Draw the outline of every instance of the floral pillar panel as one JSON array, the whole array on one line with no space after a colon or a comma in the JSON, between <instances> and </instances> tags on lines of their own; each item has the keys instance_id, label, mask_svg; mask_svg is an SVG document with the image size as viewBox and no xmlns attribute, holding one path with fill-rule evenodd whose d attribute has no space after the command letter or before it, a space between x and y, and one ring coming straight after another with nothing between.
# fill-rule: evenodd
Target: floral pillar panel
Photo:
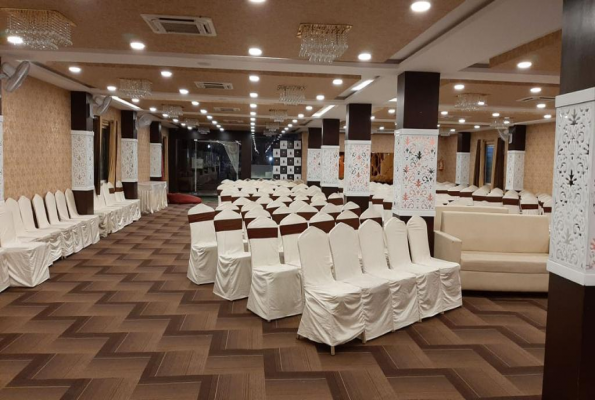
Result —
<instances>
[{"instance_id":1,"label":"floral pillar panel","mask_svg":"<svg viewBox=\"0 0 595 400\"><path fill-rule=\"evenodd\" d=\"M547 268L551 272L583 286L595 286L595 123L595 88L558 96L556 100L557 115L555 139L556 143L553 191L553 202L551 226L549 258Z\"/></svg>"},{"instance_id":2,"label":"floral pillar panel","mask_svg":"<svg viewBox=\"0 0 595 400\"><path fill-rule=\"evenodd\" d=\"M338 188L339 164L339 145L323 145L321 149L321 186L331 188Z\"/></svg>"},{"instance_id":3,"label":"floral pillar panel","mask_svg":"<svg viewBox=\"0 0 595 400\"><path fill-rule=\"evenodd\" d=\"M370 171L371 149L371 140L345 140L345 161L344 184L344 195L348 197L364 197L369 198L370 192Z\"/></svg>"},{"instance_id":4,"label":"floral pillar panel","mask_svg":"<svg viewBox=\"0 0 595 400\"><path fill-rule=\"evenodd\" d=\"M4 183L3 162L3 117L4 116L0 115L0 205L4 203Z\"/></svg>"},{"instance_id":5,"label":"floral pillar panel","mask_svg":"<svg viewBox=\"0 0 595 400\"><path fill-rule=\"evenodd\" d=\"M320 184L321 179L322 175L322 150L320 149L309 148L307 155L307 179L308 183L316 184Z\"/></svg>"},{"instance_id":6,"label":"floral pillar panel","mask_svg":"<svg viewBox=\"0 0 595 400\"><path fill-rule=\"evenodd\" d=\"M526 151L510 150L507 152L506 183L505 188L508 192L508 190L519 191L523 190L524 178L525 152Z\"/></svg>"},{"instance_id":7,"label":"floral pillar panel","mask_svg":"<svg viewBox=\"0 0 595 400\"><path fill-rule=\"evenodd\" d=\"M162 143L150 143L150 178L162 178Z\"/></svg>"},{"instance_id":8,"label":"floral pillar panel","mask_svg":"<svg viewBox=\"0 0 595 400\"><path fill-rule=\"evenodd\" d=\"M71 135L72 161L72 191L91 191L95 189L94 182L94 132L90 131L82 131L72 130Z\"/></svg>"},{"instance_id":9,"label":"floral pillar panel","mask_svg":"<svg viewBox=\"0 0 595 400\"><path fill-rule=\"evenodd\" d=\"M123 183L138 183L138 139L122 138L121 141L122 179Z\"/></svg>"},{"instance_id":10,"label":"floral pillar panel","mask_svg":"<svg viewBox=\"0 0 595 400\"><path fill-rule=\"evenodd\" d=\"M436 178L438 130L426 129L402 129L395 132L395 145L394 182L395 196L393 206L393 214L403 217L419 216L426 217L433 217L435 213Z\"/></svg>"},{"instance_id":11,"label":"floral pillar panel","mask_svg":"<svg viewBox=\"0 0 595 400\"><path fill-rule=\"evenodd\" d=\"M470 167L470 152L457 152L456 157L456 170L455 183L458 185L469 185L470 175L469 171Z\"/></svg>"}]
</instances>

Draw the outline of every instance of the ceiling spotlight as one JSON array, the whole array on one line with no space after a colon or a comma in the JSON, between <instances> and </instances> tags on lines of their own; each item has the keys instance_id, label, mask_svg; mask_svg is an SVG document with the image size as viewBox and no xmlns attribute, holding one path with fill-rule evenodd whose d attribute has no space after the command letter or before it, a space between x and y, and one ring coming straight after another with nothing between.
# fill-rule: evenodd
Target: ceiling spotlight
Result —
<instances>
[{"instance_id":1,"label":"ceiling spotlight","mask_svg":"<svg viewBox=\"0 0 595 400\"><path fill-rule=\"evenodd\" d=\"M251 116L250 121L255 121L256 120L253 116L252 118Z\"/></svg>"},{"instance_id":2,"label":"ceiling spotlight","mask_svg":"<svg viewBox=\"0 0 595 400\"><path fill-rule=\"evenodd\" d=\"M344 124L343 129L346 130L347 128L346 124L345 126Z\"/></svg>"},{"instance_id":3,"label":"ceiling spotlight","mask_svg":"<svg viewBox=\"0 0 595 400\"><path fill-rule=\"evenodd\" d=\"M297 119L293 119L292 121L293 123L297 123L299 121Z\"/></svg>"},{"instance_id":4,"label":"ceiling spotlight","mask_svg":"<svg viewBox=\"0 0 595 400\"><path fill-rule=\"evenodd\" d=\"M448 115L448 111L443 111L442 110L441 115L445 116Z\"/></svg>"},{"instance_id":5,"label":"ceiling spotlight","mask_svg":"<svg viewBox=\"0 0 595 400\"><path fill-rule=\"evenodd\" d=\"M298 118L304 118L304 114L298 114Z\"/></svg>"},{"instance_id":6,"label":"ceiling spotlight","mask_svg":"<svg viewBox=\"0 0 595 400\"><path fill-rule=\"evenodd\" d=\"M531 88L530 91L532 93L539 93L543 90L542 89L541 87L533 87L535 88Z\"/></svg>"},{"instance_id":7,"label":"ceiling spotlight","mask_svg":"<svg viewBox=\"0 0 595 400\"><path fill-rule=\"evenodd\" d=\"M465 87L465 85L461 84L456 84L454 87L454 89L459 91L464 89Z\"/></svg>"},{"instance_id":8,"label":"ceiling spotlight","mask_svg":"<svg viewBox=\"0 0 595 400\"><path fill-rule=\"evenodd\" d=\"M193 129L191 128L193 127L189 126L186 128L191 131Z\"/></svg>"},{"instance_id":9,"label":"ceiling spotlight","mask_svg":"<svg viewBox=\"0 0 595 400\"><path fill-rule=\"evenodd\" d=\"M253 103L251 103L250 106L250 108L257 108L257 104Z\"/></svg>"},{"instance_id":10,"label":"ceiling spotlight","mask_svg":"<svg viewBox=\"0 0 595 400\"><path fill-rule=\"evenodd\" d=\"M219 124L218 123L218 121L214 120L211 122L215 125Z\"/></svg>"},{"instance_id":11,"label":"ceiling spotlight","mask_svg":"<svg viewBox=\"0 0 595 400\"><path fill-rule=\"evenodd\" d=\"M389 109L388 112L390 114L394 114L396 113L396 109Z\"/></svg>"},{"instance_id":12,"label":"ceiling spotlight","mask_svg":"<svg viewBox=\"0 0 595 400\"><path fill-rule=\"evenodd\" d=\"M252 92L251 94L250 92L250 97L253 98L258 98L258 93Z\"/></svg>"},{"instance_id":13,"label":"ceiling spotlight","mask_svg":"<svg viewBox=\"0 0 595 400\"><path fill-rule=\"evenodd\" d=\"M251 126L255 126L255 122L251 122L250 124Z\"/></svg>"},{"instance_id":14,"label":"ceiling spotlight","mask_svg":"<svg viewBox=\"0 0 595 400\"><path fill-rule=\"evenodd\" d=\"M259 82L260 79L259 76L255 75L250 75L249 78L250 81L253 82Z\"/></svg>"},{"instance_id":15,"label":"ceiling spotlight","mask_svg":"<svg viewBox=\"0 0 595 400\"><path fill-rule=\"evenodd\" d=\"M186 95L190 92L186 89L179 89L179 93L183 95Z\"/></svg>"},{"instance_id":16,"label":"ceiling spotlight","mask_svg":"<svg viewBox=\"0 0 595 400\"><path fill-rule=\"evenodd\" d=\"M70 66L69 69L70 72L77 74L81 72L83 70L80 67L76 66Z\"/></svg>"},{"instance_id":17,"label":"ceiling spotlight","mask_svg":"<svg viewBox=\"0 0 595 400\"><path fill-rule=\"evenodd\" d=\"M135 41L130 43L131 48L135 50L142 50L145 48L145 44L144 44L141 42Z\"/></svg>"},{"instance_id":18,"label":"ceiling spotlight","mask_svg":"<svg viewBox=\"0 0 595 400\"><path fill-rule=\"evenodd\" d=\"M415 2L411 4L411 10L419 13L428 11L431 7L431 3L428 1L415 1Z\"/></svg>"},{"instance_id":19,"label":"ceiling spotlight","mask_svg":"<svg viewBox=\"0 0 595 400\"><path fill-rule=\"evenodd\" d=\"M251 112L250 113L251 116L256 116L256 112L253 111Z\"/></svg>"},{"instance_id":20,"label":"ceiling spotlight","mask_svg":"<svg viewBox=\"0 0 595 400\"><path fill-rule=\"evenodd\" d=\"M480 126L479 125L475 125L474 128L476 129L480 129Z\"/></svg>"},{"instance_id":21,"label":"ceiling spotlight","mask_svg":"<svg viewBox=\"0 0 595 400\"><path fill-rule=\"evenodd\" d=\"M262 54L262 50L254 47L249 49L249 54L252 56L261 56Z\"/></svg>"},{"instance_id":22,"label":"ceiling spotlight","mask_svg":"<svg viewBox=\"0 0 595 400\"><path fill-rule=\"evenodd\" d=\"M496 113L498 112L494 113L493 112L492 117L499 117L500 115L500 113Z\"/></svg>"},{"instance_id":23,"label":"ceiling spotlight","mask_svg":"<svg viewBox=\"0 0 595 400\"><path fill-rule=\"evenodd\" d=\"M510 124L510 121L509 120L505 120L502 122L506 125Z\"/></svg>"},{"instance_id":24,"label":"ceiling spotlight","mask_svg":"<svg viewBox=\"0 0 595 400\"><path fill-rule=\"evenodd\" d=\"M287 125L289 128L293 127L293 124L289 124Z\"/></svg>"},{"instance_id":25,"label":"ceiling spotlight","mask_svg":"<svg viewBox=\"0 0 595 400\"><path fill-rule=\"evenodd\" d=\"M440 126L440 124L437 124L438 129Z\"/></svg>"},{"instance_id":26,"label":"ceiling spotlight","mask_svg":"<svg viewBox=\"0 0 595 400\"><path fill-rule=\"evenodd\" d=\"M207 115L207 119L209 120L212 120L213 118L213 117L209 115L208 117Z\"/></svg>"},{"instance_id":27,"label":"ceiling spotlight","mask_svg":"<svg viewBox=\"0 0 595 400\"><path fill-rule=\"evenodd\" d=\"M462 118L457 122L461 123L461 124L466 122L466 120Z\"/></svg>"},{"instance_id":28,"label":"ceiling spotlight","mask_svg":"<svg viewBox=\"0 0 595 400\"><path fill-rule=\"evenodd\" d=\"M545 117L543 118L547 119L551 119L552 117L552 115L548 114L543 116Z\"/></svg>"},{"instance_id":29,"label":"ceiling spotlight","mask_svg":"<svg viewBox=\"0 0 595 400\"><path fill-rule=\"evenodd\" d=\"M527 69L531 67L532 66L532 62L528 61L522 61L517 64L517 67L521 69Z\"/></svg>"},{"instance_id":30,"label":"ceiling spotlight","mask_svg":"<svg viewBox=\"0 0 595 400\"><path fill-rule=\"evenodd\" d=\"M192 101L192 105L194 106L198 106L200 103L197 101Z\"/></svg>"},{"instance_id":31,"label":"ceiling spotlight","mask_svg":"<svg viewBox=\"0 0 595 400\"><path fill-rule=\"evenodd\" d=\"M385 129L384 126L380 126L379 129L380 130L384 130Z\"/></svg>"},{"instance_id":32,"label":"ceiling spotlight","mask_svg":"<svg viewBox=\"0 0 595 400\"><path fill-rule=\"evenodd\" d=\"M201 109L200 112L202 114L207 114L208 111L205 109Z\"/></svg>"},{"instance_id":33,"label":"ceiling spotlight","mask_svg":"<svg viewBox=\"0 0 595 400\"><path fill-rule=\"evenodd\" d=\"M484 106L485 104L485 102L483 101L478 101L477 105L478 104L480 106Z\"/></svg>"},{"instance_id":34,"label":"ceiling spotlight","mask_svg":"<svg viewBox=\"0 0 595 400\"><path fill-rule=\"evenodd\" d=\"M117 87L112 85L108 86L107 85L107 90L111 92L115 92L117 89Z\"/></svg>"},{"instance_id":35,"label":"ceiling spotlight","mask_svg":"<svg viewBox=\"0 0 595 400\"><path fill-rule=\"evenodd\" d=\"M309 111L310 111L314 108L311 106L306 106L306 110Z\"/></svg>"},{"instance_id":36,"label":"ceiling spotlight","mask_svg":"<svg viewBox=\"0 0 595 400\"><path fill-rule=\"evenodd\" d=\"M176 118L174 118L173 121L174 123L178 123L180 121Z\"/></svg>"},{"instance_id":37,"label":"ceiling spotlight","mask_svg":"<svg viewBox=\"0 0 595 400\"><path fill-rule=\"evenodd\" d=\"M150 107L149 111L150 110L152 112L156 112L157 110L157 108L155 107Z\"/></svg>"},{"instance_id":38,"label":"ceiling spotlight","mask_svg":"<svg viewBox=\"0 0 595 400\"><path fill-rule=\"evenodd\" d=\"M163 70L162 72L161 70L161 76L165 78L169 78L172 77L173 73L172 72L167 70Z\"/></svg>"},{"instance_id":39,"label":"ceiling spotlight","mask_svg":"<svg viewBox=\"0 0 595 400\"><path fill-rule=\"evenodd\" d=\"M141 101L137 98L132 98L132 102L135 103L135 104L140 102Z\"/></svg>"},{"instance_id":40,"label":"ceiling spotlight","mask_svg":"<svg viewBox=\"0 0 595 400\"><path fill-rule=\"evenodd\" d=\"M316 98L318 101L321 101L325 99L325 96L321 94L319 95L317 95Z\"/></svg>"},{"instance_id":41,"label":"ceiling spotlight","mask_svg":"<svg viewBox=\"0 0 595 400\"><path fill-rule=\"evenodd\" d=\"M537 108L542 109L546 108L546 104L544 103L539 103L538 105L537 103Z\"/></svg>"},{"instance_id":42,"label":"ceiling spotlight","mask_svg":"<svg viewBox=\"0 0 595 400\"><path fill-rule=\"evenodd\" d=\"M397 102L397 98L395 98L397 97L393 98L390 100L388 101L391 102Z\"/></svg>"},{"instance_id":43,"label":"ceiling spotlight","mask_svg":"<svg viewBox=\"0 0 595 400\"><path fill-rule=\"evenodd\" d=\"M170 116L168 114L164 113L163 115L162 113L163 118L167 118Z\"/></svg>"},{"instance_id":44,"label":"ceiling spotlight","mask_svg":"<svg viewBox=\"0 0 595 400\"><path fill-rule=\"evenodd\" d=\"M184 127L186 126L186 123L181 123L181 126Z\"/></svg>"},{"instance_id":45,"label":"ceiling spotlight","mask_svg":"<svg viewBox=\"0 0 595 400\"><path fill-rule=\"evenodd\" d=\"M371 121L375 120L375 116L371 116L370 119Z\"/></svg>"},{"instance_id":46,"label":"ceiling spotlight","mask_svg":"<svg viewBox=\"0 0 595 400\"><path fill-rule=\"evenodd\" d=\"M334 79L333 81L333 85L334 85L338 86L343 84L343 80L341 79Z\"/></svg>"},{"instance_id":47,"label":"ceiling spotlight","mask_svg":"<svg viewBox=\"0 0 595 400\"><path fill-rule=\"evenodd\" d=\"M14 45L19 45L24 43L24 39L23 41L22 37L16 36L8 36L7 39L8 42Z\"/></svg>"},{"instance_id":48,"label":"ceiling spotlight","mask_svg":"<svg viewBox=\"0 0 595 400\"><path fill-rule=\"evenodd\" d=\"M221 130L223 133L224 129L225 128L220 128L220 132Z\"/></svg>"},{"instance_id":49,"label":"ceiling spotlight","mask_svg":"<svg viewBox=\"0 0 595 400\"><path fill-rule=\"evenodd\" d=\"M267 0L249 0L250 2L260 4L258 3L263 3Z\"/></svg>"},{"instance_id":50,"label":"ceiling spotlight","mask_svg":"<svg viewBox=\"0 0 595 400\"><path fill-rule=\"evenodd\" d=\"M450 129L450 132L455 132L455 129Z\"/></svg>"},{"instance_id":51,"label":"ceiling spotlight","mask_svg":"<svg viewBox=\"0 0 595 400\"><path fill-rule=\"evenodd\" d=\"M219 125L216 125L217 128L221 128L221 125L217 124Z\"/></svg>"},{"instance_id":52,"label":"ceiling spotlight","mask_svg":"<svg viewBox=\"0 0 595 400\"><path fill-rule=\"evenodd\" d=\"M367 61L371 60L372 57L370 53L361 53L358 55L358 59L361 61Z\"/></svg>"}]
</instances>

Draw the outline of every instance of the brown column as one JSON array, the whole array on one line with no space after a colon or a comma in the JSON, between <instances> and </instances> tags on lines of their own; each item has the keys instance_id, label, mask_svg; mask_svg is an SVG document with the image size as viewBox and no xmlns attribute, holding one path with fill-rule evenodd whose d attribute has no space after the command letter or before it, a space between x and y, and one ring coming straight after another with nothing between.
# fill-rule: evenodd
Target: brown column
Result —
<instances>
[{"instance_id":1,"label":"brown column","mask_svg":"<svg viewBox=\"0 0 595 400\"><path fill-rule=\"evenodd\" d=\"M127 199L138 199L138 138L136 124L137 115L135 111L123 110L121 113L121 125L122 139L120 148L121 152L122 183L124 188L124 194Z\"/></svg>"},{"instance_id":2,"label":"brown column","mask_svg":"<svg viewBox=\"0 0 595 400\"><path fill-rule=\"evenodd\" d=\"M78 213L82 215L90 215L94 214L94 196L95 192L94 171L94 143L93 120L91 109L92 105L92 95L85 92L71 92L71 137L72 159L72 188Z\"/></svg>"},{"instance_id":3,"label":"brown column","mask_svg":"<svg viewBox=\"0 0 595 400\"><path fill-rule=\"evenodd\" d=\"M426 220L431 251L433 251L433 232L435 208L438 128L437 130L440 81L440 73L408 71L399 75L397 89L397 126L395 131L394 180L395 195L393 209L393 214L406 222L413 216L420 216Z\"/></svg>"},{"instance_id":4,"label":"brown column","mask_svg":"<svg viewBox=\"0 0 595 400\"><path fill-rule=\"evenodd\" d=\"M512 133L512 141L508 144L507 159L506 177L505 189L510 190L521 191L524 187L524 175L525 153L526 131L526 125L517 125L509 129Z\"/></svg>"},{"instance_id":5,"label":"brown column","mask_svg":"<svg viewBox=\"0 0 595 400\"><path fill-rule=\"evenodd\" d=\"M591 246L595 239L593 205L595 198L593 187L595 132L595 122L592 117L595 101L594 91L595 83L595 59L593 50L595 42L592 29L595 12L595 2L591 0L565 0L563 10L561 83L561 93L556 99L556 156L553 187L554 199L552 214L548 268L550 273L543 385L543 400L579 400L595 399L595 275L592 268L594 257Z\"/></svg>"},{"instance_id":6,"label":"brown column","mask_svg":"<svg viewBox=\"0 0 595 400\"><path fill-rule=\"evenodd\" d=\"M161 132L161 122L157 121L153 121L150 126L150 181L163 181L163 136Z\"/></svg>"},{"instance_id":7,"label":"brown column","mask_svg":"<svg viewBox=\"0 0 595 400\"><path fill-rule=\"evenodd\" d=\"M371 146L371 122L372 108L371 104L348 104L346 114L345 157L344 192L347 201L351 201L359 205L363 212L368 208L370 200L370 168Z\"/></svg>"},{"instance_id":8,"label":"brown column","mask_svg":"<svg viewBox=\"0 0 595 400\"><path fill-rule=\"evenodd\" d=\"M323 119L322 136L322 143L321 148L322 152L321 159L322 170L321 181L321 188L327 197L331 194L339 191L338 185L339 163L339 143L340 119Z\"/></svg>"},{"instance_id":9,"label":"brown column","mask_svg":"<svg viewBox=\"0 0 595 400\"><path fill-rule=\"evenodd\" d=\"M322 135L322 128L308 128L308 140L307 163L307 184L310 186L314 185L320 187L321 175L321 157Z\"/></svg>"}]
</instances>

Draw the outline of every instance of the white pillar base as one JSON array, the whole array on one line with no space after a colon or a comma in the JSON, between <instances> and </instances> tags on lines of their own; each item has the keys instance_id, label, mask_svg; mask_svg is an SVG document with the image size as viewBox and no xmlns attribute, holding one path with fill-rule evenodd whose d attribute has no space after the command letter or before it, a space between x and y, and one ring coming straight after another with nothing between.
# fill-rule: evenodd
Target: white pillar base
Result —
<instances>
[{"instance_id":1,"label":"white pillar base","mask_svg":"<svg viewBox=\"0 0 595 400\"><path fill-rule=\"evenodd\" d=\"M321 148L321 186L326 187L339 187L339 145L323 145Z\"/></svg>"},{"instance_id":2,"label":"white pillar base","mask_svg":"<svg viewBox=\"0 0 595 400\"><path fill-rule=\"evenodd\" d=\"M458 185L469 185L470 181L470 153L466 152L457 152L456 157L456 172L455 183Z\"/></svg>"},{"instance_id":3,"label":"white pillar base","mask_svg":"<svg viewBox=\"0 0 595 400\"><path fill-rule=\"evenodd\" d=\"M71 130L71 137L72 161L72 191L87 191L95 189L94 183L94 131L89 131Z\"/></svg>"},{"instance_id":4,"label":"white pillar base","mask_svg":"<svg viewBox=\"0 0 595 400\"><path fill-rule=\"evenodd\" d=\"M343 192L345 196L360 197L369 197L370 193L370 176L371 140L345 140L345 160Z\"/></svg>"},{"instance_id":5,"label":"white pillar base","mask_svg":"<svg viewBox=\"0 0 595 400\"><path fill-rule=\"evenodd\" d=\"M322 155L322 150L320 149L309 148L307 151L307 182L320 182L322 173L321 161Z\"/></svg>"},{"instance_id":6,"label":"white pillar base","mask_svg":"<svg viewBox=\"0 0 595 400\"><path fill-rule=\"evenodd\" d=\"M162 143L150 143L150 178L162 178Z\"/></svg>"},{"instance_id":7,"label":"white pillar base","mask_svg":"<svg viewBox=\"0 0 595 400\"><path fill-rule=\"evenodd\" d=\"M138 139L122 138L121 141L121 162L122 182L130 183L134 183L138 182Z\"/></svg>"},{"instance_id":8,"label":"white pillar base","mask_svg":"<svg viewBox=\"0 0 595 400\"><path fill-rule=\"evenodd\" d=\"M513 150L509 150L507 153L506 182L505 188L507 191L510 190L519 191L523 190L524 180L525 151Z\"/></svg>"}]
</instances>

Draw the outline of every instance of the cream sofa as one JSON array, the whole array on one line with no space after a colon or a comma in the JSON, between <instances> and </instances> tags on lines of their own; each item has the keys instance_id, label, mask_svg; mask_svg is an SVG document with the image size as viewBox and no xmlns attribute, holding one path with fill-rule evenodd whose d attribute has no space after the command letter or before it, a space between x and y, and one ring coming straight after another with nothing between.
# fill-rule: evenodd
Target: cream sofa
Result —
<instances>
[{"instance_id":1,"label":"cream sofa","mask_svg":"<svg viewBox=\"0 0 595 400\"><path fill-rule=\"evenodd\" d=\"M458 212L444 212L442 216L441 231L435 231L435 257L459 263L461 267L462 289L467 290L540 292L548 292L548 274L546 267L549 249L549 222L547 216L532 216Z\"/></svg>"},{"instance_id":2,"label":"cream sofa","mask_svg":"<svg viewBox=\"0 0 595 400\"><path fill-rule=\"evenodd\" d=\"M508 214L509 210L504 207L475 206L457 205L450 205L446 206L435 206L434 231L440 231L441 227L442 213L446 211L464 212L485 213L493 213Z\"/></svg>"}]
</instances>

